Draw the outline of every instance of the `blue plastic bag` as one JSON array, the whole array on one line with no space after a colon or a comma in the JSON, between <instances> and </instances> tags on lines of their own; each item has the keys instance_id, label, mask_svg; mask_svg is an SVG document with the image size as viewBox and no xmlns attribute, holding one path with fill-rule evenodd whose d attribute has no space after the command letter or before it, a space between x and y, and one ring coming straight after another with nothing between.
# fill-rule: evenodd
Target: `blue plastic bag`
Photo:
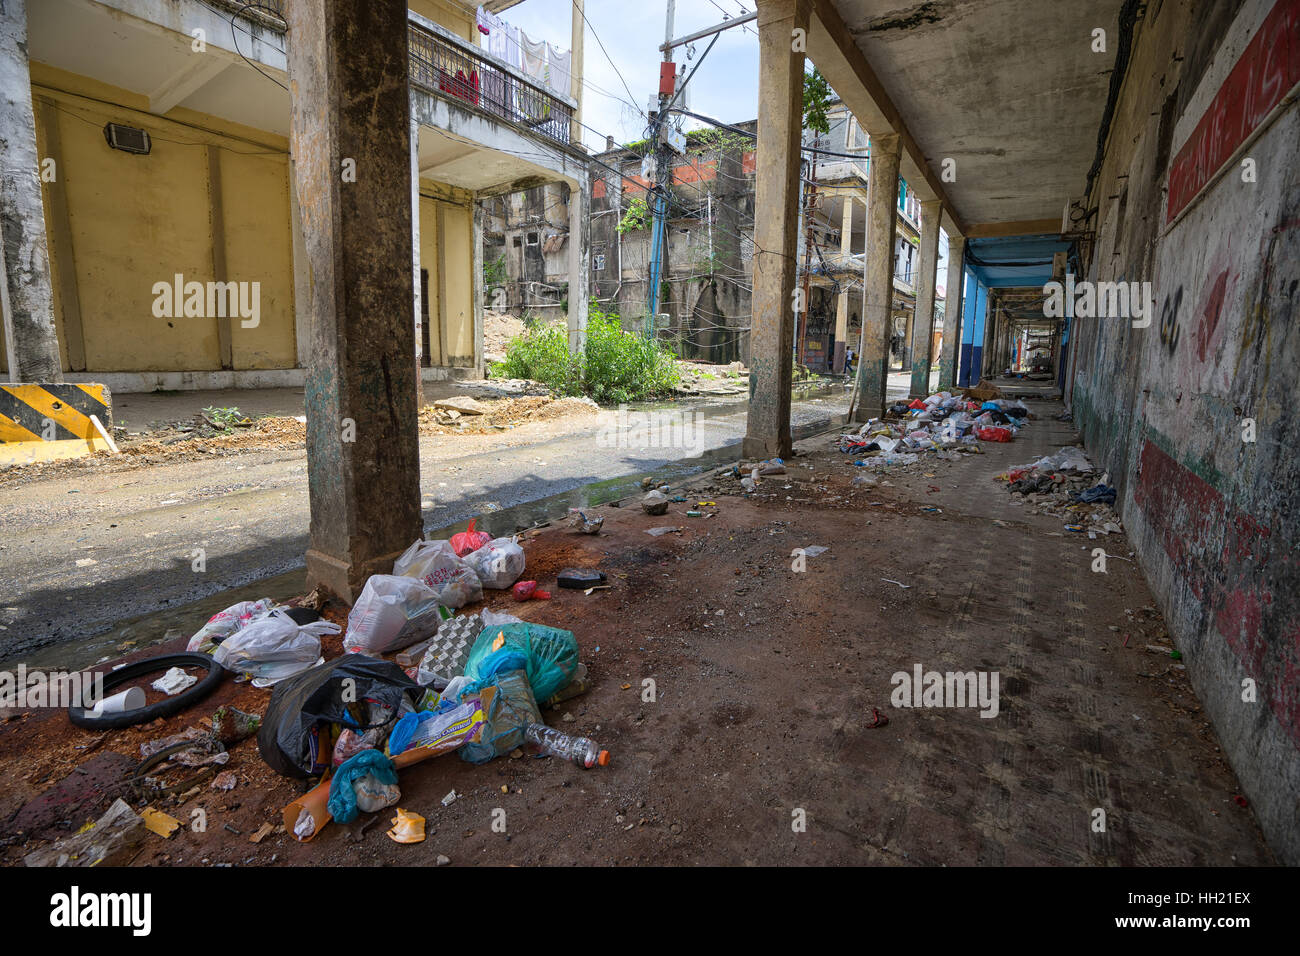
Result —
<instances>
[{"instance_id":1,"label":"blue plastic bag","mask_svg":"<svg viewBox=\"0 0 1300 956\"><path fill-rule=\"evenodd\" d=\"M571 681L579 663L576 637L569 631L528 622L520 622L485 628L476 640L467 659L464 674L471 682L483 685L491 682L491 675L520 668L514 655L522 655L525 659L524 669L536 700L545 700L566 686ZM499 649L492 648L500 634L504 641Z\"/></svg>"},{"instance_id":2,"label":"blue plastic bag","mask_svg":"<svg viewBox=\"0 0 1300 956\"><path fill-rule=\"evenodd\" d=\"M355 781L367 775L372 775L382 784L396 786L397 776L393 762L377 749L367 749L351 757L340 766L331 779L327 807L333 818L341 824L348 824L358 816L357 800L353 785Z\"/></svg>"},{"instance_id":3,"label":"blue plastic bag","mask_svg":"<svg viewBox=\"0 0 1300 956\"><path fill-rule=\"evenodd\" d=\"M544 723L525 671L519 668L511 669L502 667L495 672L490 683L496 686L496 693L486 713L486 722L480 739L463 745L458 751L462 759L473 764L482 764L524 745L526 728L532 723ZM525 656L506 651L505 657L514 657L521 662ZM499 650L493 657L501 655Z\"/></svg>"}]
</instances>

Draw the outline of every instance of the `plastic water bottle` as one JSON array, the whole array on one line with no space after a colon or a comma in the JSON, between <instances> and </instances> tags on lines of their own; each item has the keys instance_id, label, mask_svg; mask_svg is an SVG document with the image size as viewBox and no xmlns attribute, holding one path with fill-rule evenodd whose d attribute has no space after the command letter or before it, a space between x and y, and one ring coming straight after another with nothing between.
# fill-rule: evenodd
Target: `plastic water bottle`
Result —
<instances>
[{"instance_id":1,"label":"plastic water bottle","mask_svg":"<svg viewBox=\"0 0 1300 956\"><path fill-rule=\"evenodd\" d=\"M563 758L588 769L596 765L607 765L609 758L608 751L601 750L595 742L586 737L575 737L540 723L530 723L526 729L525 736L527 741L537 745L543 753Z\"/></svg>"}]
</instances>

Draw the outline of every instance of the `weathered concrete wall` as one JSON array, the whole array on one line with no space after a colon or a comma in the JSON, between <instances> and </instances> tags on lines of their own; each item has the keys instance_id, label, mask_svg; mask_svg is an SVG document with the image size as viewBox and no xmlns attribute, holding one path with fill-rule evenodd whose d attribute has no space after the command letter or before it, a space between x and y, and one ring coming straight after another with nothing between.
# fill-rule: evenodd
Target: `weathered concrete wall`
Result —
<instances>
[{"instance_id":1,"label":"weathered concrete wall","mask_svg":"<svg viewBox=\"0 0 1300 956\"><path fill-rule=\"evenodd\" d=\"M1080 320L1071 347L1075 369L1072 406L1089 448L1119 483L1124 519L1195 686L1269 841L1284 862L1300 863L1300 539L1295 503L1300 492L1300 418L1294 406L1300 393L1300 163L1300 111L1295 103L1300 70L1300 1L1217 3L1207 0L1168 0L1151 4L1135 36L1134 52L1109 138L1109 150L1088 204L1099 206L1089 279L1152 282L1156 309L1147 329L1118 318Z\"/></svg>"},{"instance_id":2,"label":"weathered concrete wall","mask_svg":"<svg viewBox=\"0 0 1300 956\"><path fill-rule=\"evenodd\" d=\"M249 371L293 368L297 365L287 139L178 107L166 119L147 112L147 97L34 62L32 72L41 154L55 161L56 176L42 183L63 368L73 372L167 372L229 369ZM223 320L211 314L156 316L154 283L173 282L177 273L186 281L258 282L257 320ZM151 152L143 157L108 148L102 129L109 121L147 130L152 138Z\"/></svg>"}]
</instances>

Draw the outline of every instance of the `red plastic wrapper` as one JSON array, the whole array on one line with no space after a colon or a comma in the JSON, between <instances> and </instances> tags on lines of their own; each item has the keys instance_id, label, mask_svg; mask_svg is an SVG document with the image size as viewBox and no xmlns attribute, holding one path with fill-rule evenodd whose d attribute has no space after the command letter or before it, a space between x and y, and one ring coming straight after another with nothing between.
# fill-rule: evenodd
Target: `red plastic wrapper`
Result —
<instances>
[{"instance_id":1,"label":"red plastic wrapper","mask_svg":"<svg viewBox=\"0 0 1300 956\"><path fill-rule=\"evenodd\" d=\"M1013 435L1010 429L999 427L981 427L975 429L976 437L985 441L1008 442L1012 441Z\"/></svg>"},{"instance_id":2,"label":"red plastic wrapper","mask_svg":"<svg viewBox=\"0 0 1300 956\"><path fill-rule=\"evenodd\" d=\"M551 594L547 591L537 589L538 582L534 580L517 582L512 588L512 593L517 601L526 601L531 599L550 600Z\"/></svg>"},{"instance_id":3,"label":"red plastic wrapper","mask_svg":"<svg viewBox=\"0 0 1300 956\"><path fill-rule=\"evenodd\" d=\"M915 399L908 405L909 409L919 410L923 410L927 407L923 401L919 399Z\"/></svg>"},{"instance_id":4,"label":"red plastic wrapper","mask_svg":"<svg viewBox=\"0 0 1300 956\"><path fill-rule=\"evenodd\" d=\"M475 531L475 525L476 519L472 519L469 523L466 531L451 536L450 543L456 556L463 557L467 554L477 550L493 539L489 533Z\"/></svg>"}]
</instances>

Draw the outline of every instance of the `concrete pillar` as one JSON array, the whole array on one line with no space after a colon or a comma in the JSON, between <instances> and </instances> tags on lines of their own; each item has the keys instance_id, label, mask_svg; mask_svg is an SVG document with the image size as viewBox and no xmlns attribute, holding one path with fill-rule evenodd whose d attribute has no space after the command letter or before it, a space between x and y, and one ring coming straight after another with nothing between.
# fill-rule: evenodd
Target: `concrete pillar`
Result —
<instances>
[{"instance_id":1,"label":"concrete pillar","mask_svg":"<svg viewBox=\"0 0 1300 956\"><path fill-rule=\"evenodd\" d=\"M293 0L288 6L292 153L310 275L310 296L295 303L298 317L311 322L311 361L306 380L307 444L311 542L306 556L308 587L320 585L351 603L371 573L391 573L392 560L422 533L419 479L412 271L392 264L413 261L407 13L405 0Z\"/></svg>"},{"instance_id":2,"label":"concrete pillar","mask_svg":"<svg viewBox=\"0 0 1300 956\"><path fill-rule=\"evenodd\" d=\"M585 181L578 184L571 184L568 207L569 229L568 251L569 255L569 278L567 323L569 351L574 355L585 349L586 333L589 311L589 231L587 227L588 185Z\"/></svg>"},{"instance_id":3,"label":"concrete pillar","mask_svg":"<svg viewBox=\"0 0 1300 956\"><path fill-rule=\"evenodd\" d=\"M53 292L40 180L40 157L37 152L36 129L27 50L27 0L0 0L0 302L10 380L17 382L61 382L63 378L53 305ZM62 188L64 170L59 169L55 188Z\"/></svg>"},{"instance_id":4,"label":"concrete pillar","mask_svg":"<svg viewBox=\"0 0 1300 956\"><path fill-rule=\"evenodd\" d=\"M807 31L809 24L808 0L771 0L758 6L760 56L759 101L765 105L757 134L756 209L761 210L755 221L752 296L750 397L743 453L748 458L788 457L792 448L790 421L794 328L793 293L795 288L804 61L804 51L791 49L795 29Z\"/></svg>"},{"instance_id":5,"label":"concrete pillar","mask_svg":"<svg viewBox=\"0 0 1300 956\"><path fill-rule=\"evenodd\" d=\"M859 397L854 412L854 420L860 422L883 416L886 400L889 359L889 342L892 329L893 259L897 205L900 138L897 134L870 139L869 183L866 268L863 322L863 349L858 372Z\"/></svg>"},{"instance_id":6,"label":"concrete pillar","mask_svg":"<svg viewBox=\"0 0 1300 956\"><path fill-rule=\"evenodd\" d=\"M476 199L473 203L472 226L473 251L472 256L472 306L474 367L480 377L485 375L484 342L484 302L486 293L483 274L484 258L484 225L485 213L482 201Z\"/></svg>"},{"instance_id":7,"label":"concrete pillar","mask_svg":"<svg viewBox=\"0 0 1300 956\"><path fill-rule=\"evenodd\" d=\"M939 228L942 205L938 200L920 202L921 228L918 270L919 281L911 343L912 360L910 393L912 398L923 398L929 395L929 385L932 357L934 313L937 279Z\"/></svg>"},{"instance_id":8,"label":"concrete pillar","mask_svg":"<svg viewBox=\"0 0 1300 956\"><path fill-rule=\"evenodd\" d=\"M997 374L996 354L997 330L999 314L999 306L996 294L990 289L986 304L986 315L982 345L982 359L980 371L980 378L992 379Z\"/></svg>"},{"instance_id":9,"label":"concrete pillar","mask_svg":"<svg viewBox=\"0 0 1300 956\"><path fill-rule=\"evenodd\" d=\"M844 364L850 307L848 291L842 291L837 298L836 324L834 337L831 370L838 373L843 370ZM840 251L842 258L847 262L852 251L852 230L854 197L846 192L843 196Z\"/></svg>"},{"instance_id":10,"label":"concrete pillar","mask_svg":"<svg viewBox=\"0 0 1300 956\"><path fill-rule=\"evenodd\" d=\"M571 29L571 90L570 94L577 104L571 120L570 141L575 145L581 145L583 133L582 121L583 117L583 89L582 80L584 72L585 0L572 0Z\"/></svg>"},{"instance_id":11,"label":"concrete pillar","mask_svg":"<svg viewBox=\"0 0 1300 956\"><path fill-rule=\"evenodd\" d=\"M945 317L941 347L938 389L951 390L955 387L958 353L960 344L964 303L963 297L965 280L963 263L965 239L950 234L949 239L946 285Z\"/></svg>"}]
</instances>

